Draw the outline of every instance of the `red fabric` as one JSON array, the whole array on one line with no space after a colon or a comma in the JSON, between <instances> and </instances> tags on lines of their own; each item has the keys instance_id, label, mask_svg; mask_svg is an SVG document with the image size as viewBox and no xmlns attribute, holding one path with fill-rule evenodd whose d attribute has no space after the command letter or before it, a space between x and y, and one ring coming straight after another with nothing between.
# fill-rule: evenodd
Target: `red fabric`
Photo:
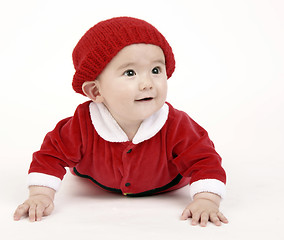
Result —
<instances>
[{"instance_id":1,"label":"red fabric","mask_svg":"<svg viewBox=\"0 0 284 240\"><path fill-rule=\"evenodd\" d=\"M94 81L106 66L119 51L125 47L134 44L143 43L157 45L162 49L165 56L167 73L168 78L170 78L174 71L175 67L175 61L172 49L163 35L153 26L144 20L128 17L118 17L116 18L112 18L98 23L87 31L80 40L75 47L72 55L73 59L73 63L76 71L73 78L73 88L76 92L85 95L82 91L82 84L86 81Z\"/></svg>"},{"instance_id":2,"label":"red fabric","mask_svg":"<svg viewBox=\"0 0 284 240\"><path fill-rule=\"evenodd\" d=\"M161 187L169 183L179 174L185 177L174 189L202 179L216 179L226 183L226 177L225 172L221 165L221 158L216 152L213 144L209 138L207 132L189 117L186 113L176 110L169 104L169 114L167 122L159 132L152 138L136 145L131 142L115 143L106 141L98 135L91 121L89 111L89 107L90 101L79 105L73 117L64 119L58 123L54 130L47 134L41 147L40 151L34 153L29 172L37 172L55 176L62 179L66 172L65 167L76 167L79 173L85 175L89 176L101 184L111 188L120 189L124 193L138 193ZM132 149L130 153L127 152Z\"/></svg>"}]
</instances>

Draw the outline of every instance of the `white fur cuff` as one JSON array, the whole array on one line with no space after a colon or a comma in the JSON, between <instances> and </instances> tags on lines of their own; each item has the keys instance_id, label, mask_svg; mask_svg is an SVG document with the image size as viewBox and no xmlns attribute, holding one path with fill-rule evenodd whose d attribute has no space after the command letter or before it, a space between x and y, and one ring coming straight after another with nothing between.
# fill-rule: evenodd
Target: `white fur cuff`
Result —
<instances>
[{"instance_id":1,"label":"white fur cuff","mask_svg":"<svg viewBox=\"0 0 284 240\"><path fill-rule=\"evenodd\" d=\"M51 188L55 190L56 191L58 191L59 188L61 183L61 179L54 176L41 173L39 173L33 172L28 175L28 186L42 186Z\"/></svg>"},{"instance_id":2,"label":"white fur cuff","mask_svg":"<svg viewBox=\"0 0 284 240\"><path fill-rule=\"evenodd\" d=\"M190 195L193 200L194 195L198 193L204 192L208 192L216 194L223 198L225 197L225 184L222 182L218 180L214 179L204 179L192 183L190 186Z\"/></svg>"}]
</instances>

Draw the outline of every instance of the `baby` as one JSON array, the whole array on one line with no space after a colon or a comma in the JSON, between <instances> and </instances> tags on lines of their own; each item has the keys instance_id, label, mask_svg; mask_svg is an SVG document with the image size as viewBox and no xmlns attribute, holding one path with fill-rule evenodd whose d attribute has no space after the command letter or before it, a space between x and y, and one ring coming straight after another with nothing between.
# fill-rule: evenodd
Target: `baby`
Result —
<instances>
[{"instance_id":1,"label":"baby","mask_svg":"<svg viewBox=\"0 0 284 240\"><path fill-rule=\"evenodd\" d=\"M180 218L184 220L190 218L193 225L206 226L209 220L218 226L228 221L219 210L219 204L225 192L226 173L221 166L221 159L208 136L207 132L195 122L185 113L174 108L166 102L167 90L167 80L173 74L175 67L174 55L170 46L162 34L154 27L145 21L128 17L119 17L100 22L87 31L77 44L73 52L73 60L76 71L73 80L73 88L76 92L87 96L90 100L78 106L73 117L67 118L61 121L56 125L55 129L47 134L39 151L34 153L29 172L28 178L30 195L28 199L15 210L14 219L19 221L25 214L29 216L30 221L40 221L42 217L51 214L54 207L54 197L66 172L66 168L70 168L72 173L80 177L86 178L106 190L129 196L143 196L156 194L177 189L190 183L190 194L193 200L185 209Z\"/></svg>"}]
</instances>

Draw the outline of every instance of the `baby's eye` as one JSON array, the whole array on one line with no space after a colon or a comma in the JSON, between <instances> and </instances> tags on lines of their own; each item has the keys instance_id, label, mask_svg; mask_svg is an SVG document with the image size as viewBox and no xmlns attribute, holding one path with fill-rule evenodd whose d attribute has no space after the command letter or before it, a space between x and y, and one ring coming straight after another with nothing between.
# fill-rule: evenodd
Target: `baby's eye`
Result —
<instances>
[{"instance_id":1,"label":"baby's eye","mask_svg":"<svg viewBox=\"0 0 284 240\"><path fill-rule=\"evenodd\" d=\"M156 67L152 69L152 73L155 74L159 74L161 72L160 67Z\"/></svg>"},{"instance_id":2,"label":"baby's eye","mask_svg":"<svg viewBox=\"0 0 284 240\"><path fill-rule=\"evenodd\" d=\"M123 75L131 77L129 76L132 76L136 75L136 74L134 70L128 70L124 72Z\"/></svg>"}]
</instances>

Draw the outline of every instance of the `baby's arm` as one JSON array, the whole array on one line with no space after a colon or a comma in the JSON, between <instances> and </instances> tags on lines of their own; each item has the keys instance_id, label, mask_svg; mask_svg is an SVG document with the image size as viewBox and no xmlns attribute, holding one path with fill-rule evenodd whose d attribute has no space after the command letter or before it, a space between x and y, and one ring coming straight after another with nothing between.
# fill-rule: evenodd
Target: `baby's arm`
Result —
<instances>
[{"instance_id":1,"label":"baby's arm","mask_svg":"<svg viewBox=\"0 0 284 240\"><path fill-rule=\"evenodd\" d=\"M50 215L54 208L54 204L53 202L55 194L55 190L52 189L47 187L37 186L31 186L29 187L30 193L29 197L23 204L19 205L14 214L14 220L19 220L24 216L28 215L29 216L29 220L33 222L35 221L39 221L43 218L41 217L44 216Z\"/></svg>"},{"instance_id":2,"label":"baby's arm","mask_svg":"<svg viewBox=\"0 0 284 240\"><path fill-rule=\"evenodd\" d=\"M182 214L181 219L184 220L189 219L187 218L192 218L192 225L197 225L200 221L200 225L204 227L207 225L208 220L209 220L216 225L219 226L221 225L221 222L226 223L228 223L228 221L224 215L220 212L219 211L219 207L221 199L221 197L217 195L212 193L203 192L195 195L192 203L189 204L185 209Z\"/></svg>"}]
</instances>

